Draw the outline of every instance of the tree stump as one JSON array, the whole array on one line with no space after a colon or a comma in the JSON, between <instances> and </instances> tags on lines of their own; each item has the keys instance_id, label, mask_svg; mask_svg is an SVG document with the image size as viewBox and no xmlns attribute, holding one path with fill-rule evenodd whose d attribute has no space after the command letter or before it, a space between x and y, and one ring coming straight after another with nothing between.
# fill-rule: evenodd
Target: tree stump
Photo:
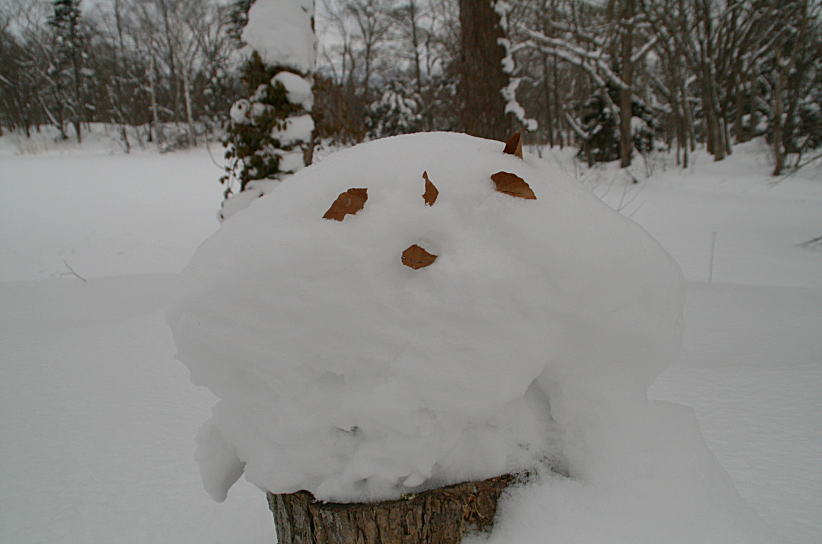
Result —
<instances>
[{"instance_id":1,"label":"tree stump","mask_svg":"<svg viewBox=\"0 0 822 544\"><path fill-rule=\"evenodd\" d=\"M472 530L487 531L493 526L498 500L504 489L517 478L513 475L508 474L480 481L466 482L408 495L396 500L367 503L326 503L318 501L307 491L285 494L267 494L269 506L274 516L279 544L459 544L466 533Z\"/></svg>"}]
</instances>

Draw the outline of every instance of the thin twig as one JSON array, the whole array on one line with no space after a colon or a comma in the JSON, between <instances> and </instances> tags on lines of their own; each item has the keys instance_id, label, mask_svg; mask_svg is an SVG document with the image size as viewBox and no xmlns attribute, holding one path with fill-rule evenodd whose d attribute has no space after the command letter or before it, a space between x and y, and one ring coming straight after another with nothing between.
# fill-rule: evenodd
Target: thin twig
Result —
<instances>
[{"instance_id":1,"label":"thin twig","mask_svg":"<svg viewBox=\"0 0 822 544\"><path fill-rule=\"evenodd\" d=\"M87 282L87 279L78 274L64 258L63 262L70 272L73 275L85 283Z\"/></svg>"},{"instance_id":2,"label":"thin twig","mask_svg":"<svg viewBox=\"0 0 822 544\"><path fill-rule=\"evenodd\" d=\"M220 165L214 158L210 149L208 138L206 135L205 142L205 146L212 163L220 170L224 172L225 171L225 167L224 165Z\"/></svg>"},{"instance_id":3,"label":"thin twig","mask_svg":"<svg viewBox=\"0 0 822 544\"><path fill-rule=\"evenodd\" d=\"M798 244L800 248L801 247L811 249L822 248L822 236L817 237L805 242Z\"/></svg>"}]
</instances>

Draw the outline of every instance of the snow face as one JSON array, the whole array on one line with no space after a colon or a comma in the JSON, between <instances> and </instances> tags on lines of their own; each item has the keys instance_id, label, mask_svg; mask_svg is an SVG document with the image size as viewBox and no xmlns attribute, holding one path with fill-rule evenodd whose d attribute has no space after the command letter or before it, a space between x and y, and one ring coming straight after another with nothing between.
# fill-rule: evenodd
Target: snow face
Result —
<instances>
[{"instance_id":1,"label":"snow face","mask_svg":"<svg viewBox=\"0 0 822 544\"><path fill-rule=\"evenodd\" d=\"M316 39L312 30L313 4L312 0L256 0L249 10L248 22L242 33L242 39L254 50L258 52L265 63L271 66L282 66L291 68L302 73L313 72L315 60Z\"/></svg>"},{"instance_id":2,"label":"snow face","mask_svg":"<svg viewBox=\"0 0 822 544\"><path fill-rule=\"evenodd\" d=\"M190 292L168 313L181 359L190 369L193 382L209 387L220 399L210 423L235 450L249 480L268 491L285 492L308 489L324 500L368 500L393 497L407 491L535 467L542 460L565 464L582 476L599 469L600 455L583 449L602 409L614 417L630 399L644 400L646 389L678 348L682 285L677 265L647 234L555 170L537 161L502 154L502 143L443 133L396 137L365 144L329 157L282 182L276 192L225 223L218 233L201 246L186 272ZM351 188L368 189L364 209L339 221L322 218L337 196ZM537 198L529 201L496 191L490 176L501 171L514 173L530 185ZM400 254L415 243L438 257L432 265L416 270L403 265ZM230 470L203 467L206 484L214 495ZM422 199L424 170L440 193L432 207Z\"/></svg>"}]
</instances>

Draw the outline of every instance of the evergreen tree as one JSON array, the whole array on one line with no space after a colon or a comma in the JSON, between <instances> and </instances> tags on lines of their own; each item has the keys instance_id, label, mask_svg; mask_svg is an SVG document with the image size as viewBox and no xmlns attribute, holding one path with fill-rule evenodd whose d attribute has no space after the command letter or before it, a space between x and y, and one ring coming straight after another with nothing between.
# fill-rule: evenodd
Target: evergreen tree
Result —
<instances>
[{"instance_id":1,"label":"evergreen tree","mask_svg":"<svg viewBox=\"0 0 822 544\"><path fill-rule=\"evenodd\" d=\"M621 120L609 106L609 103L613 104L620 95L619 90L613 85L607 85L605 91L598 89L582 104L580 120L586 135L577 155L590 163L614 161L621 158L621 141L620 128ZM631 132L632 148L643 154L652 151L657 123L648 108L636 100L631 101ZM608 93L610 101L606 100L604 92Z\"/></svg>"},{"instance_id":2,"label":"evergreen tree","mask_svg":"<svg viewBox=\"0 0 822 544\"><path fill-rule=\"evenodd\" d=\"M401 78L397 78L389 81L385 86L378 100L369 105L366 121L369 138L378 138L420 131L422 123L421 106L421 98L411 83Z\"/></svg>"},{"instance_id":3,"label":"evergreen tree","mask_svg":"<svg viewBox=\"0 0 822 544\"><path fill-rule=\"evenodd\" d=\"M282 155L273 151L285 147L277 136L278 129L283 128L289 116L301 112L301 106L290 103L285 87L271 80L282 70L266 66L257 52L253 52L243 69L242 79L249 97L236 102L231 109L231 123L224 143L227 149L225 156L229 161L226 174L222 179L222 183L230 183L230 178L235 177L239 183L239 191L245 190L251 181L264 179L277 179L281 173L281 161ZM226 188L226 197L231 196L231 186Z\"/></svg>"},{"instance_id":4,"label":"evergreen tree","mask_svg":"<svg viewBox=\"0 0 822 544\"><path fill-rule=\"evenodd\" d=\"M302 73L286 59L264 59L260 52L254 49L256 43L247 43L253 49L243 68L242 81L245 87L246 97L235 102L230 111L230 120L224 145L227 162L226 173L219 181L226 186L220 219L224 219L249 205L252 200L264 195L273 187L275 182L303 167L311 162L313 122L310 113L313 105L311 73ZM309 0L291 4L282 0L256 0L265 3L269 11L259 12L267 16L300 13L308 16L305 31L313 35L313 6ZM245 34L238 29L240 24L250 25L254 1L239 0L234 3L231 18L234 26L233 35L243 40ZM254 34L256 40L262 40L258 45L267 46L266 40L277 37Z\"/></svg>"}]
</instances>

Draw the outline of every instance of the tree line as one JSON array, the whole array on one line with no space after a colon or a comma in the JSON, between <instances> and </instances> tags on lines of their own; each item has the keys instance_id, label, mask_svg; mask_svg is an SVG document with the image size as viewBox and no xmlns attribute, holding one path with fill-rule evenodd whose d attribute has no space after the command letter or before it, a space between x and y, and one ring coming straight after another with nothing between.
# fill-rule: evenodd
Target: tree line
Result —
<instances>
[{"instance_id":1,"label":"tree line","mask_svg":"<svg viewBox=\"0 0 822 544\"><path fill-rule=\"evenodd\" d=\"M84 123L103 122L121 127L121 138L127 149L130 145L126 127L143 127L138 136L166 147L196 144L205 133L214 130L237 95L239 83L232 67L237 48L230 43L228 8L199 0L116 0L87 7L78 0L59 0L32 2L25 0L2 0L0 15L0 127L29 134L43 125L55 126L62 138L75 137L82 141Z\"/></svg>"},{"instance_id":2,"label":"tree line","mask_svg":"<svg viewBox=\"0 0 822 544\"><path fill-rule=\"evenodd\" d=\"M321 31L334 33L338 38L322 51L321 59L340 96L335 96L330 114L341 116L331 126L348 137L433 129L474 131L497 139L512 127L527 129L529 141L554 146L574 145L589 163L617 160L627 167L635 155L659 149L674 150L679 164L687 168L690 154L701 144L719 161L733 151L733 145L764 135L774 151L774 174L797 164L822 145L822 36L819 2L810 0L491 0L482 3L471 0L319 0L324 7ZM490 110L498 127L486 130L475 127Z\"/></svg>"},{"instance_id":3,"label":"tree line","mask_svg":"<svg viewBox=\"0 0 822 544\"><path fill-rule=\"evenodd\" d=\"M733 152L733 145L764 135L772 148L775 173L800 164L822 145L822 92L820 3L810 0L451 0L316 0L316 29L320 42L314 89L316 138L343 144L400 133L430 130L460 130L491 137L516 129L525 129L528 143L579 147L579 156L590 163L617 160L626 167L636 155L662 149L675 151L678 163L686 167L696 146L704 146L718 161ZM113 0L106 7L82 8L78 0L43 1L36 10L21 9L22 0L6 0L0 23L0 123L4 128L28 131L47 123L80 136L82 123L93 121L143 127L147 138L161 138L163 126L178 142L195 143L203 132L225 125L231 104L243 95L239 37L251 0L219 4L200 0Z\"/></svg>"}]
</instances>

